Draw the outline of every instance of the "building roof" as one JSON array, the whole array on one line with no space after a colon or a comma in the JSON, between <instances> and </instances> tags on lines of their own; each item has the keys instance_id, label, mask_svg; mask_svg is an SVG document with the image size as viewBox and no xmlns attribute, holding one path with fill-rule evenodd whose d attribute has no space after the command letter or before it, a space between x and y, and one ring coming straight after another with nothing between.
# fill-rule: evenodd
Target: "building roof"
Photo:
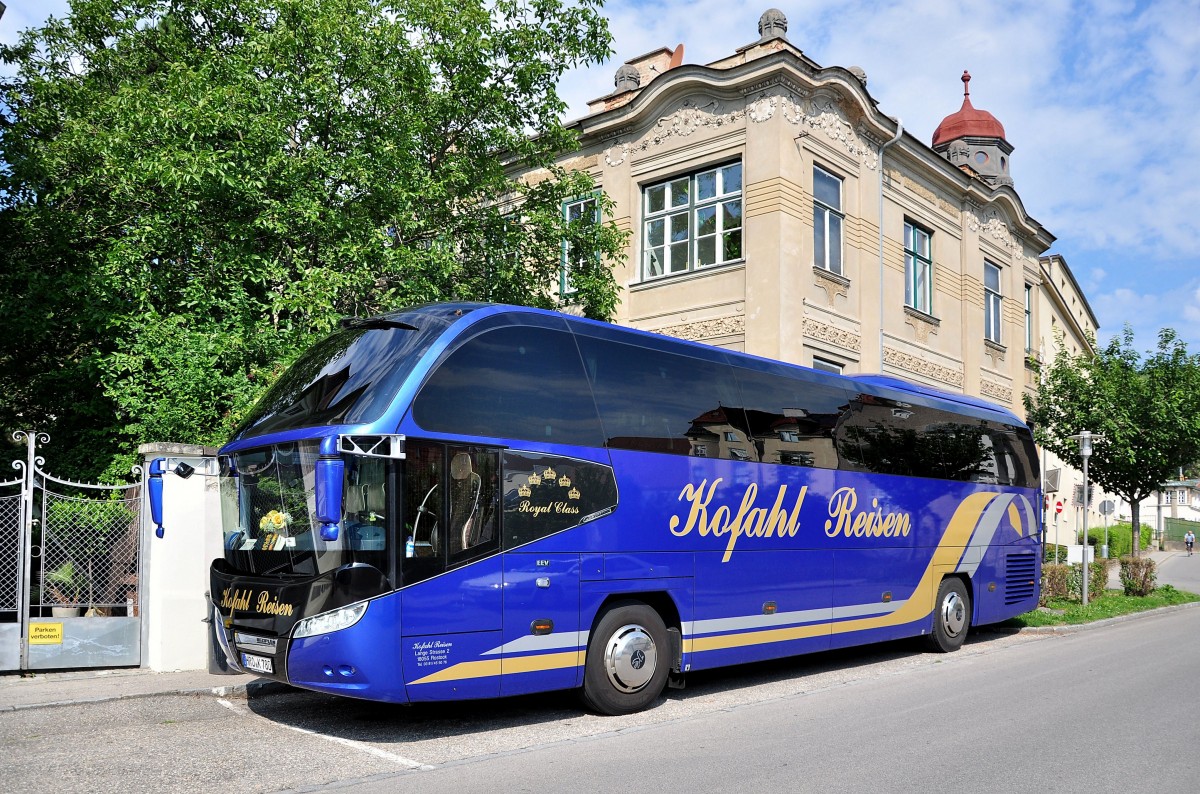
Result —
<instances>
[{"instance_id":1,"label":"building roof","mask_svg":"<svg viewBox=\"0 0 1200 794\"><path fill-rule=\"evenodd\" d=\"M989 112L974 108L969 97L969 82L971 78L970 73L965 70L961 79L964 84L964 99L961 108L956 112L944 118L933 134L932 146L936 147L943 143L966 137L979 138L994 138L1005 139L1005 131L1000 122Z\"/></svg>"}]
</instances>

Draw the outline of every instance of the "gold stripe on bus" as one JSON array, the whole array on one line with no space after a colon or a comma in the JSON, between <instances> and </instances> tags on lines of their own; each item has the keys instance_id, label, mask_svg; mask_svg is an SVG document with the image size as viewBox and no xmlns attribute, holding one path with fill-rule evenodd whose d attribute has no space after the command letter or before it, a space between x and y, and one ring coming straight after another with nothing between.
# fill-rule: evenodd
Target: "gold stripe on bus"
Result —
<instances>
[{"instance_id":1,"label":"gold stripe on bus","mask_svg":"<svg viewBox=\"0 0 1200 794\"><path fill-rule=\"evenodd\" d=\"M837 622L829 622L683 640L684 653L708 651L804 639L829 633L838 634L899 625L926 617L932 605L932 595L928 600L917 597L909 598L902 607L888 614ZM985 509L999 494L986 492L969 495L955 511L940 542L914 591L914 596L924 593L932 594L938 570L956 567ZM576 666L583 664L583 653L577 650L560 653L504 658L503 673L532 672ZM410 683L414 685L490 676L501 674L501 659L456 664Z\"/></svg>"},{"instance_id":2,"label":"gold stripe on bus","mask_svg":"<svg viewBox=\"0 0 1200 794\"><path fill-rule=\"evenodd\" d=\"M583 652L578 650L566 652L459 663L443 669L408 684L414 685L452 681L516 673L533 672L579 666L583 663Z\"/></svg>"},{"instance_id":3,"label":"gold stripe on bus","mask_svg":"<svg viewBox=\"0 0 1200 794\"><path fill-rule=\"evenodd\" d=\"M828 633L839 634L898 625L914 621L927 616L932 605L932 594L928 600L916 596L923 593L932 593L938 570L956 567L963 552L986 507L1000 495L993 493L976 493L964 499L952 517L943 536L911 598L900 608L888 614L851 620L688 639L684 639L684 652L700 652L809 638Z\"/></svg>"}]
</instances>

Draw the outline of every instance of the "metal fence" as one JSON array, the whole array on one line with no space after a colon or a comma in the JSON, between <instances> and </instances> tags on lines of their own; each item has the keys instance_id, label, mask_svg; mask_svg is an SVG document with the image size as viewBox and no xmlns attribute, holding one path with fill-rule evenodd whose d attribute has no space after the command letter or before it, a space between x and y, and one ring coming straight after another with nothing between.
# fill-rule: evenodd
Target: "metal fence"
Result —
<instances>
[{"instance_id":1,"label":"metal fence","mask_svg":"<svg viewBox=\"0 0 1200 794\"><path fill-rule=\"evenodd\" d=\"M105 485L75 482L48 474L36 449L50 440L47 434L19 431L12 438L26 445L26 458L12 464L22 475L19 479L0 482L0 670L125 666L140 664L140 598L143 484Z\"/></svg>"}]
</instances>

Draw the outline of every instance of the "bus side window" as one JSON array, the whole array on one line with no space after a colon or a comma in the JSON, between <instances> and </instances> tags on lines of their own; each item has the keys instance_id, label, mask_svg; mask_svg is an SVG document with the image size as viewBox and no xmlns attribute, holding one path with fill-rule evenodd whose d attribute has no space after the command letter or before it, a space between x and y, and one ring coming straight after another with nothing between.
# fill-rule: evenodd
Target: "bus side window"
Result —
<instances>
[{"instance_id":1,"label":"bus side window","mask_svg":"<svg viewBox=\"0 0 1200 794\"><path fill-rule=\"evenodd\" d=\"M498 453L494 450L469 447L450 447L449 482L448 486L449 506L448 540L451 560L476 556L482 552L495 549L498 545L497 528Z\"/></svg>"},{"instance_id":2,"label":"bus side window","mask_svg":"<svg viewBox=\"0 0 1200 794\"><path fill-rule=\"evenodd\" d=\"M617 491L613 470L607 465L558 456L507 450L503 453L503 548L507 550L575 526L590 518L594 518L612 511L617 505Z\"/></svg>"},{"instance_id":3,"label":"bus side window","mask_svg":"<svg viewBox=\"0 0 1200 794\"><path fill-rule=\"evenodd\" d=\"M606 445L610 448L695 456L698 444L705 455L744 460L749 458L745 417L739 405L731 369L726 363L583 335L577 335L586 370L591 379Z\"/></svg>"},{"instance_id":4,"label":"bus side window","mask_svg":"<svg viewBox=\"0 0 1200 794\"><path fill-rule=\"evenodd\" d=\"M444 466L444 450L441 445L412 442L406 446L405 479L402 489L404 496L404 531L405 541L403 566L405 582L410 583L440 573L444 568L444 556L441 552L441 542L444 532L442 483Z\"/></svg>"},{"instance_id":5,"label":"bus side window","mask_svg":"<svg viewBox=\"0 0 1200 794\"><path fill-rule=\"evenodd\" d=\"M438 365L414 401L413 416L418 425L430 431L585 446L601 446L603 442L591 392L572 336L568 332L545 328L520 326L490 329L465 342Z\"/></svg>"}]
</instances>

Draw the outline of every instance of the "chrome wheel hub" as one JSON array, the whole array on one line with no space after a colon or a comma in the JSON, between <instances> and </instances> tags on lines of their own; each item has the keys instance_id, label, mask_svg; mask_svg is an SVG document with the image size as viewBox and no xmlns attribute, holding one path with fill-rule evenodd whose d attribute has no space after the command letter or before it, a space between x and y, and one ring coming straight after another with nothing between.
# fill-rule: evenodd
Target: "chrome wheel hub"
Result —
<instances>
[{"instance_id":1,"label":"chrome wheel hub","mask_svg":"<svg viewBox=\"0 0 1200 794\"><path fill-rule=\"evenodd\" d=\"M617 690L626 693L633 693L643 688L652 678L657 667L657 651L653 638L643 627L631 624L622 627L615 631L606 644L604 654L604 667L610 681Z\"/></svg>"},{"instance_id":2,"label":"chrome wheel hub","mask_svg":"<svg viewBox=\"0 0 1200 794\"><path fill-rule=\"evenodd\" d=\"M955 638L963 631L967 618L965 602L958 593L949 593L943 601L941 612L942 625L948 635Z\"/></svg>"}]
</instances>

